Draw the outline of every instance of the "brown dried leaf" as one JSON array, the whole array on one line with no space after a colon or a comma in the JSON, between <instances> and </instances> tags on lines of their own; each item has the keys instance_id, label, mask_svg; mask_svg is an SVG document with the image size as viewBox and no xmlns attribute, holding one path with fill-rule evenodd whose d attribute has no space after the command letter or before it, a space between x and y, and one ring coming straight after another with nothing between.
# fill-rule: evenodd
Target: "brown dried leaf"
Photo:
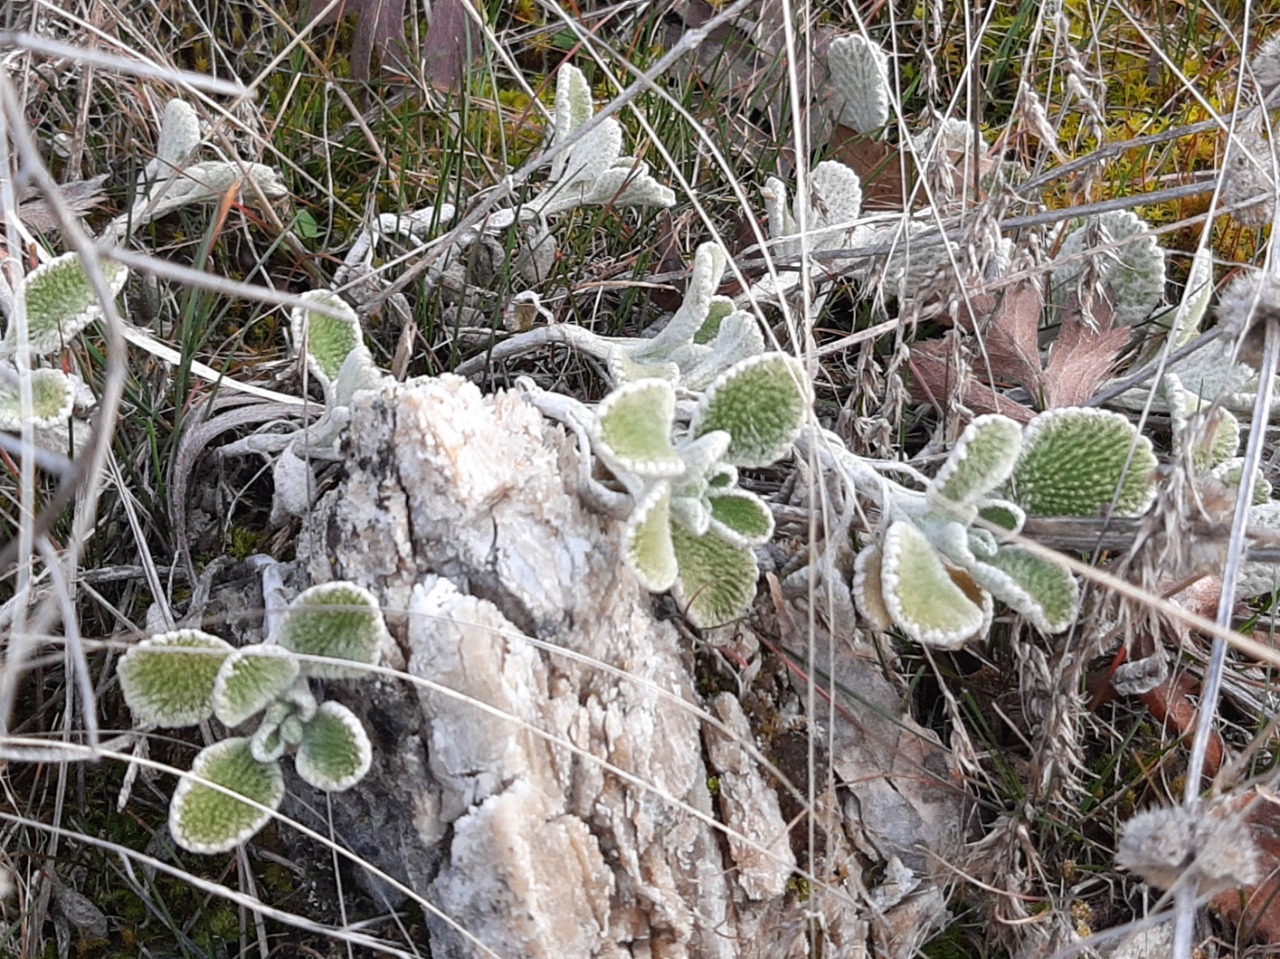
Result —
<instances>
[{"instance_id":1,"label":"brown dried leaf","mask_svg":"<svg viewBox=\"0 0 1280 959\"><path fill-rule=\"evenodd\" d=\"M1238 926L1238 939L1242 943L1254 940L1270 945L1280 944L1280 798L1268 790L1259 787L1229 801L1234 809L1244 809L1247 803L1246 826L1257 851L1259 871L1264 878L1256 885L1220 893L1211 900L1212 907L1226 919Z\"/></svg>"},{"instance_id":2,"label":"brown dried leaf","mask_svg":"<svg viewBox=\"0 0 1280 959\"><path fill-rule=\"evenodd\" d=\"M1051 346L1042 382L1042 392L1045 409L1081 405L1091 399L1098 386L1111 375L1119 355L1129 343L1132 332L1128 327L1112 328L1113 311L1107 298L1097 298L1093 304L1092 319L1097 328L1091 328L1083 316L1077 300L1073 298L1068 308L1057 338Z\"/></svg>"},{"instance_id":3,"label":"brown dried leaf","mask_svg":"<svg viewBox=\"0 0 1280 959\"><path fill-rule=\"evenodd\" d=\"M107 175L100 175L87 180L74 181L59 186L59 193L62 200L73 213L84 213L101 204L103 197L103 185ZM50 233L60 229L60 222L48 201L42 198L30 199L30 192L19 193L18 215L22 223L34 231L41 233ZM0 225L4 224L4 217L0 213Z\"/></svg>"},{"instance_id":4,"label":"brown dried leaf","mask_svg":"<svg viewBox=\"0 0 1280 959\"><path fill-rule=\"evenodd\" d=\"M829 158L842 163L857 173L862 183L864 209L898 211L904 209L904 202L916 177L916 171L909 155L905 155L896 146L877 140L837 123L829 145ZM903 177L903 161L906 165L907 181Z\"/></svg>"},{"instance_id":5,"label":"brown dried leaf","mask_svg":"<svg viewBox=\"0 0 1280 959\"><path fill-rule=\"evenodd\" d=\"M420 51L426 78L439 90L447 91L461 86L468 65L478 52L479 35L466 9L471 0L434 0L430 25Z\"/></svg>"},{"instance_id":6,"label":"brown dried leaf","mask_svg":"<svg viewBox=\"0 0 1280 959\"><path fill-rule=\"evenodd\" d=\"M930 403L944 413L956 399L977 416L986 413L1000 413L1026 425L1035 416L1035 410L1002 395L986 384L979 382L968 369L959 370L951 360L947 344L942 340L929 340L913 343L909 363L912 376L907 388L914 399Z\"/></svg>"},{"instance_id":7,"label":"brown dried leaf","mask_svg":"<svg viewBox=\"0 0 1280 959\"><path fill-rule=\"evenodd\" d=\"M359 18L354 33L350 57L352 74L358 81L369 82L373 50L377 50L382 63L389 64L404 56L408 46L404 29L405 11L405 0L344 0L327 13L316 25L321 26L339 22L345 15L353 15ZM308 22L327 5L327 0L312 0L304 22Z\"/></svg>"},{"instance_id":8,"label":"brown dried leaf","mask_svg":"<svg viewBox=\"0 0 1280 959\"><path fill-rule=\"evenodd\" d=\"M1010 379L1027 389L1034 397L1039 395L1041 382L1041 363L1038 337L1039 324L1043 309L1043 295L1036 283L1024 282L1004 290L982 331L982 342L993 376Z\"/></svg>"}]
</instances>

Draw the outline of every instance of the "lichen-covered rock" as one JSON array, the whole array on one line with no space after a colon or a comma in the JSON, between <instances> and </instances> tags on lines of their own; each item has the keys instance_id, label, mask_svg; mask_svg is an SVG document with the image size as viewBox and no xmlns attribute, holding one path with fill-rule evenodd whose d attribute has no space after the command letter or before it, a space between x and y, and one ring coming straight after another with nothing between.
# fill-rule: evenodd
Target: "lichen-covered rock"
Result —
<instances>
[{"instance_id":1,"label":"lichen-covered rock","mask_svg":"<svg viewBox=\"0 0 1280 959\"><path fill-rule=\"evenodd\" d=\"M617 957L634 955L779 959L809 955L804 915L822 905L800 901L785 888L794 868L786 825L753 758L740 712L720 711L740 745L707 727L690 675L688 653L671 625L654 619L650 596L621 559L621 524L589 512L576 493L577 449L515 394L484 397L467 381L448 376L362 395L353 405L345 483L321 500L305 525L300 555L315 582L340 578L366 586L380 598L397 645L383 659L408 670L417 698L403 696L404 683L386 680L352 706L375 738L373 769L335 808L335 826L346 842L372 853L376 864L405 879L469 934L503 957ZM433 957L485 955L467 935L439 918L429 920ZM361 795L401 807L376 819L387 832L380 845L359 822ZM704 736L721 779L726 841L708 787ZM855 896L834 889L856 911ZM389 736L386 717L399 717Z\"/></svg>"}]
</instances>

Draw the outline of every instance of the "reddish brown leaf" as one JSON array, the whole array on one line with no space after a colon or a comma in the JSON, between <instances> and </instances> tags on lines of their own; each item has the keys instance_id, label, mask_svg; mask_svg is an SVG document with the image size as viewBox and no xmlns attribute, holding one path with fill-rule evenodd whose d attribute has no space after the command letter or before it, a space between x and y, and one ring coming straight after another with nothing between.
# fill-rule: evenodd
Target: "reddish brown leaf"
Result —
<instances>
[{"instance_id":1,"label":"reddish brown leaf","mask_svg":"<svg viewBox=\"0 0 1280 959\"><path fill-rule=\"evenodd\" d=\"M1006 378L1020 384L1034 396L1039 396L1041 373L1039 343L1039 324L1043 309L1043 296L1038 286L1030 282L1024 282L1004 290L982 331L982 343L993 375L998 378Z\"/></svg>"},{"instance_id":2,"label":"reddish brown leaf","mask_svg":"<svg viewBox=\"0 0 1280 959\"><path fill-rule=\"evenodd\" d=\"M829 158L840 162L856 172L862 182L864 209L900 211L915 179L915 168L910 158L894 146L872 138L837 123L829 145ZM903 177L903 161L906 165L907 181Z\"/></svg>"},{"instance_id":3,"label":"reddish brown leaf","mask_svg":"<svg viewBox=\"0 0 1280 959\"><path fill-rule=\"evenodd\" d=\"M1231 800L1229 805L1235 812L1246 808L1245 824L1259 854L1259 873L1264 877L1260 883L1237 890L1229 890L1214 897L1211 904L1218 913L1238 928L1238 939L1242 944L1254 940L1269 945L1280 944L1280 798L1268 790L1257 788Z\"/></svg>"},{"instance_id":4,"label":"reddish brown leaf","mask_svg":"<svg viewBox=\"0 0 1280 959\"><path fill-rule=\"evenodd\" d=\"M1119 355L1129 343L1132 331L1127 327L1112 328L1112 310L1105 298L1098 298L1092 306L1094 329L1083 318L1078 302L1074 298L1067 310L1058 335L1051 347L1043 378L1042 394L1046 408L1081 405L1091 398L1099 385L1111 375Z\"/></svg>"},{"instance_id":5,"label":"reddish brown leaf","mask_svg":"<svg viewBox=\"0 0 1280 959\"><path fill-rule=\"evenodd\" d=\"M1199 694L1196 682L1190 673L1184 671L1176 674L1158 686L1139 697L1155 719L1176 731L1179 736L1191 737L1197 725L1198 715L1197 706L1191 702L1190 696ZM1215 729L1210 735L1205 752L1204 775L1209 778L1216 776L1225 756L1225 746L1222 738Z\"/></svg>"},{"instance_id":6,"label":"reddish brown leaf","mask_svg":"<svg viewBox=\"0 0 1280 959\"><path fill-rule=\"evenodd\" d=\"M336 23L347 15L358 16L358 21L354 33L350 58L353 76L359 81L369 82L373 50L377 49L381 62L386 64L404 56L407 46L404 28L405 0L342 0L325 15L318 25ZM306 19L310 20L327 5L328 0L312 0Z\"/></svg>"},{"instance_id":7,"label":"reddish brown leaf","mask_svg":"<svg viewBox=\"0 0 1280 959\"><path fill-rule=\"evenodd\" d=\"M467 67L479 50L479 32L467 10L468 0L436 0L432 5L430 25L420 51L426 78L438 89L447 91L461 86Z\"/></svg>"},{"instance_id":8,"label":"reddish brown leaf","mask_svg":"<svg viewBox=\"0 0 1280 959\"><path fill-rule=\"evenodd\" d=\"M1001 413L1023 424L1027 423L1035 416L1035 411L999 393L989 386L978 381L967 369L957 370L951 359L948 345L942 340L929 340L913 343L909 365L912 374L908 387L910 394L917 400L930 403L944 413L956 399L974 414Z\"/></svg>"}]
</instances>

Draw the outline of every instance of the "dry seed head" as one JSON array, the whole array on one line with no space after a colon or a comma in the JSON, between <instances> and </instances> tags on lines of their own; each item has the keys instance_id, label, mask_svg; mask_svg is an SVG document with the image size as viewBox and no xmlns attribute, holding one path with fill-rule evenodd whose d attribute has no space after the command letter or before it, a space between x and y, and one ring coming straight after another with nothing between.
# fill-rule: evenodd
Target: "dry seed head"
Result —
<instances>
[{"instance_id":1,"label":"dry seed head","mask_svg":"<svg viewBox=\"0 0 1280 959\"><path fill-rule=\"evenodd\" d=\"M1271 222L1274 215L1274 197L1276 190L1276 169L1277 159L1271 142L1264 135L1260 115L1256 114L1242 123L1228 147L1223 169L1221 199L1224 205L1231 206L1260 197L1256 202L1232 212L1232 217L1245 226L1261 226ZM1276 70L1280 74L1280 63Z\"/></svg>"},{"instance_id":2,"label":"dry seed head","mask_svg":"<svg viewBox=\"0 0 1280 959\"><path fill-rule=\"evenodd\" d=\"M1116 854L1117 864L1137 874L1153 886L1171 890L1180 880L1190 883L1197 895L1207 895L1256 883L1259 879L1258 850L1239 815L1210 807L1203 810L1176 806L1149 809L1135 815L1125 826Z\"/></svg>"},{"instance_id":3,"label":"dry seed head","mask_svg":"<svg viewBox=\"0 0 1280 959\"><path fill-rule=\"evenodd\" d=\"M1228 335L1237 341L1237 355L1240 361L1255 367L1259 367L1264 346L1266 324L1271 321L1280 322L1280 278L1272 267L1241 273L1225 287L1219 297L1217 315L1220 323L1226 328Z\"/></svg>"},{"instance_id":4,"label":"dry seed head","mask_svg":"<svg viewBox=\"0 0 1280 959\"><path fill-rule=\"evenodd\" d=\"M1264 101L1269 99L1271 95L1280 85L1280 33L1271 37L1259 47L1252 60L1250 65L1253 76L1257 83Z\"/></svg>"}]
</instances>

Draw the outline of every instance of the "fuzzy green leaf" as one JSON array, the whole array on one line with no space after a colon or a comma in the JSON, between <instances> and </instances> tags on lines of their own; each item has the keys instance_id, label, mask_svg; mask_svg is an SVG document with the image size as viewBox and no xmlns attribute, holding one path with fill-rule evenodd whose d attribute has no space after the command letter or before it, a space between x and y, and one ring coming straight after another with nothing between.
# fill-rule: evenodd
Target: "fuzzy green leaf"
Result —
<instances>
[{"instance_id":1,"label":"fuzzy green leaf","mask_svg":"<svg viewBox=\"0 0 1280 959\"><path fill-rule=\"evenodd\" d=\"M644 379L661 379L674 384L679 379L680 373L678 365L666 359L655 359L647 357L634 357L624 349L613 349L607 359L610 377L615 384L624 385Z\"/></svg>"},{"instance_id":2,"label":"fuzzy green leaf","mask_svg":"<svg viewBox=\"0 0 1280 959\"><path fill-rule=\"evenodd\" d=\"M585 204L619 207L647 207L668 208L675 205L676 197L672 189L660 183L652 176L646 163L629 157L621 157L596 177L589 192L584 199Z\"/></svg>"},{"instance_id":3,"label":"fuzzy green leaf","mask_svg":"<svg viewBox=\"0 0 1280 959\"><path fill-rule=\"evenodd\" d=\"M708 307L705 320L694 336L693 342L702 345L707 345L717 338L722 323L725 318L735 312L735 305L731 298L723 296L713 296ZM754 327L754 317L752 319Z\"/></svg>"},{"instance_id":4,"label":"fuzzy green leaf","mask_svg":"<svg viewBox=\"0 0 1280 959\"><path fill-rule=\"evenodd\" d=\"M25 299L30 350L36 354L49 354L59 350L80 331L103 315L103 309L77 253L71 251L35 268L22 279L21 288ZM113 298L120 293L128 276L127 267L104 258L98 262ZM16 326L11 317L0 352L11 353L17 347Z\"/></svg>"},{"instance_id":5,"label":"fuzzy green leaf","mask_svg":"<svg viewBox=\"0 0 1280 959\"><path fill-rule=\"evenodd\" d=\"M266 764L274 762L282 757L286 751L287 744L281 734L281 726L285 719L291 718L289 713L277 721L264 720L255 731L250 740L250 748L251 754L256 761Z\"/></svg>"},{"instance_id":6,"label":"fuzzy green leaf","mask_svg":"<svg viewBox=\"0 0 1280 959\"><path fill-rule=\"evenodd\" d=\"M679 570L673 593L683 606L689 621L699 628L710 628L731 622L745 613L754 597L759 572L756 558L750 549L733 545L712 532L699 537L678 523L672 523L671 534Z\"/></svg>"},{"instance_id":7,"label":"fuzzy green leaf","mask_svg":"<svg viewBox=\"0 0 1280 959\"><path fill-rule=\"evenodd\" d=\"M1022 446L1022 428L1016 421L998 414L978 416L964 430L948 458L930 485L929 492L942 501L962 505L971 505L988 493L1004 484L1012 472Z\"/></svg>"},{"instance_id":8,"label":"fuzzy green leaf","mask_svg":"<svg viewBox=\"0 0 1280 959\"><path fill-rule=\"evenodd\" d=\"M349 354L363 344L362 333L358 317L353 308L338 296L327 290L312 290L300 294L300 298L308 303L320 304L340 314L340 318L305 306L294 306L290 311L292 336L298 349L305 349L308 368L327 391L337 379Z\"/></svg>"},{"instance_id":9,"label":"fuzzy green leaf","mask_svg":"<svg viewBox=\"0 0 1280 959\"><path fill-rule=\"evenodd\" d=\"M677 574L677 565L671 538L670 489L666 483L658 483L650 490L645 498L638 503L628 518L624 532L624 554L628 564L644 587L651 592L661 592L671 588Z\"/></svg>"},{"instance_id":10,"label":"fuzzy green leaf","mask_svg":"<svg viewBox=\"0 0 1280 959\"><path fill-rule=\"evenodd\" d=\"M983 499L978 511L978 516L984 521L1005 531L1009 534L1015 534L1021 531L1026 520L1026 513L1021 507L1014 503L1006 500L995 498Z\"/></svg>"},{"instance_id":11,"label":"fuzzy green leaf","mask_svg":"<svg viewBox=\"0 0 1280 959\"><path fill-rule=\"evenodd\" d=\"M219 668L234 649L221 638L193 629L184 629L151 637L130 648L117 666L122 691L137 721L172 727L194 725L212 716L215 684Z\"/></svg>"},{"instance_id":12,"label":"fuzzy green leaf","mask_svg":"<svg viewBox=\"0 0 1280 959\"><path fill-rule=\"evenodd\" d=\"M768 541L772 536L774 528L773 516L765 502L756 495L745 490L734 489L708 496L713 527L723 538L740 546L758 545Z\"/></svg>"},{"instance_id":13,"label":"fuzzy green leaf","mask_svg":"<svg viewBox=\"0 0 1280 959\"><path fill-rule=\"evenodd\" d=\"M886 533L882 549L881 580L885 607L894 623L908 636L924 645L946 649L959 648L985 628L989 621L987 606L991 599L980 590L970 589L971 583L957 580L963 573L949 569L925 535L908 520L894 521Z\"/></svg>"},{"instance_id":14,"label":"fuzzy green leaf","mask_svg":"<svg viewBox=\"0 0 1280 959\"><path fill-rule=\"evenodd\" d=\"M1056 633L1065 630L1074 622L1079 611L1079 590L1077 580L1065 567L1016 546L1005 546L983 564L976 564L969 571L977 581L997 598L1029 620L1036 628L1045 633Z\"/></svg>"},{"instance_id":15,"label":"fuzzy green leaf","mask_svg":"<svg viewBox=\"0 0 1280 959\"><path fill-rule=\"evenodd\" d=\"M592 439L598 455L616 472L624 472L645 477L674 477L684 472L685 466L670 439L675 407L675 393L670 383L660 379L642 379L617 388L599 404L595 423L592 428Z\"/></svg>"},{"instance_id":16,"label":"fuzzy green leaf","mask_svg":"<svg viewBox=\"0 0 1280 959\"><path fill-rule=\"evenodd\" d=\"M693 363L681 364L681 385L692 392L703 392L719 376L738 362L764 353L765 343L757 318L752 313L745 311L736 311L721 319L716 337L708 352Z\"/></svg>"},{"instance_id":17,"label":"fuzzy green leaf","mask_svg":"<svg viewBox=\"0 0 1280 959\"><path fill-rule=\"evenodd\" d=\"M369 591L347 582L331 582L309 588L299 595L286 610L276 635L278 643L285 648L306 656L328 657L334 662L302 661L302 674L324 678L356 678L366 675L365 671L341 665L342 661L363 664L377 663L380 645L388 633L376 600Z\"/></svg>"},{"instance_id":18,"label":"fuzzy green leaf","mask_svg":"<svg viewBox=\"0 0 1280 959\"><path fill-rule=\"evenodd\" d=\"M878 46L859 34L836 37L829 45L827 56L832 85L840 102L840 123L862 133L868 133L885 125L889 114L888 63L886 54Z\"/></svg>"},{"instance_id":19,"label":"fuzzy green leaf","mask_svg":"<svg viewBox=\"0 0 1280 959\"><path fill-rule=\"evenodd\" d=\"M328 701L323 703L313 720L302 727L295 764L298 774L311 785L326 791L342 791L354 785L364 777L371 765L372 749L368 736L358 718L349 709L336 702Z\"/></svg>"},{"instance_id":20,"label":"fuzzy green leaf","mask_svg":"<svg viewBox=\"0 0 1280 959\"><path fill-rule=\"evenodd\" d=\"M736 364L716 379L700 399L690 425L691 433L697 437L717 429L727 431L732 439L725 459L736 466L754 467L769 465L785 454L799 433L812 399L811 387L799 362L787 354L776 352L753 357Z\"/></svg>"},{"instance_id":21,"label":"fuzzy green leaf","mask_svg":"<svg viewBox=\"0 0 1280 959\"><path fill-rule=\"evenodd\" d=\"M1213 468L1211 475L1233 491L1233 495L1238 491L1243 478L1244 458L1232 458L1221 463ZM1255 472L1252 505L1257 506L1269 503L1273 492L1273 487L1260 467Z\"/></svg>"},{"instance_id":22,"label":"fuzzy green leaf","mask_svg":"<svg viewBox=\"0 0 1280 959\"><path fill-rule=\"evenodd\" d=\"M1060 408L1038 414L1024 430L1023 450L1011 480L1015 500L1029 515L1094 517L1103 515L1134 516L1146 510L1154 493L1151 476L1158 463L1151 445L1122 414L1090 408Z\"/></svg>"},{"instance_id":23,"label":"fuzzy green leaf","mask_svg":"<svg viewBox=\"0 0 1280 959\"><path fill-rule=\"evenodd\" d=\"M300 663L291 652L279 646L256 644L235 651L224 661L217 675L214 691L214 712L218 719L229 727L237 726L267 707L289 688L300 674Z\"/></svg>"},{"instance_id":24,"label":"fuzzy green leaf","mask_svg":"<svg viewBox=\"0 0 1280 959\"><path fill-rule=\"evenodd\" d=\"M1111 289L1110 300L1114 309L1113 326L1134 325L1145 320L1162 302L1165 289L1164 254L1149 226L1129 209L1099 213L1092 235L1087 222L1066 237L1055 261L1052 301L1060 309L1065 308L1072 295L1077 294L1086 270L1086 256L1091 258L1101 282Z\"/></svg>"},{"instance_id":25,"label":"fuzzy green leaf","mask_svg":"<svg viewBox=\"0 0 1280 959\"><path fill-rule=\"evenodd\" d=\"M556 142L561 143L589 121L594 111L590 87L581 71L568 63L561 65L557 75L554 124ZM567 153L563 150L553 159L550 176L553 181L560 179L568 161Z\"/></svg>"},{"instance_id":26,"label":"fuzzy green leaf","mask_svg":"<svg viewBox=\"0 0 1280 959\"><path fill-rule=\"evenodd\" d=\"M194 853L215 854L230 850L249 839L264 826L282 800L284 789L282 772L275 763L261 763L253 758L247 738L231 738L207 747L198 754L189 773L183 775L172 797L169 824L174 840L182 847ZM258 809L196 780L201 778L222 786L264 806L266 810Z\"/></svg>"},{"instance_id":27,"label":"fuzzy green leaf","mask_svg":"<svg viewBox=\"0 0 1280 959\"><path fill-rule=\"evenodd\" d=\"M809 202L805 220L806 229L814 234L811 246L814 251L842 249L854 246L858 227L855 222L861 214L862 194L860 179L855 172L840 162L828 160L818 164L812 171L807 185ZM796 216L797 224L800 219L798 210Z\"/></svg>"},{"instance_id":28,"label":"fuzzy green leaf","mask_svg":"<svg viewBox=\"0 0 1280 959\"><path fill-rule=\"evenodd\" d=\"M683 300L680 307L657 336L643 343L641 348L646 355L657 355L669 353L677 347L692 342L707 320L712 305L717 299L715 295L727 262L727 253L718 243L708 242L700 245L695 253L694 263Z\"/></svg>"},{"instance_id":29,"label":"fuzzy green leaf","mask_svg":"<svg viewBox=\"0 0 1280 959\"><path fill-rule=\"evenodd\" d=\"M51 427L64 422L73 410L76 392L76 383L68 375L57 369L43 368L30 371L30 381L32 397L31 420L37 430ZM18 430L24 420L18 385L0 381L0 429Z\"/></svg>"}]
</instances>

